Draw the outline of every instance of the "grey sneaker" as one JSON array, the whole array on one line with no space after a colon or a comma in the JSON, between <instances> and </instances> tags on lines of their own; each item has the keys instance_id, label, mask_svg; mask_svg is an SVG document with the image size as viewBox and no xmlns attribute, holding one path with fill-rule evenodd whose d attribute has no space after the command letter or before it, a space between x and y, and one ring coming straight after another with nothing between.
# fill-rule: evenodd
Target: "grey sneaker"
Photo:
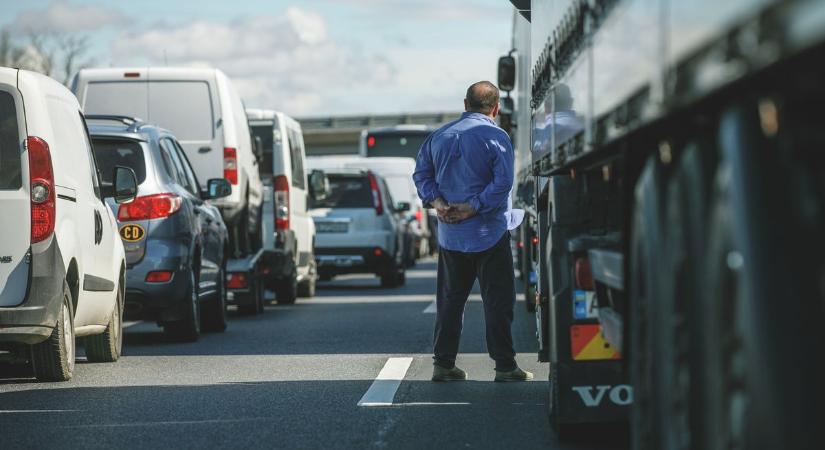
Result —
<instances>
[{"instance_id":1,"label":"grey sneaker","mask_svg":"<svg viewBox=\"0 0 825 450\"><path fill-rule=\"evenodd\" d=\"M534 376L531 372L525 371L518 367L511 371L501 372L503 371L496 371L495 382L507 382L524 381L528 381L533 380Z\"/></svg>"},{"instance_id":2,"label":"grey sneaker","mask_svg":"<svg viewBox=\"0 0 825 450\"><path fill-rule=\"evenodd\" d=\"M467 379L467 373L461 369L454 367L452 369L448 369L434 364L433 369L432 381L463 381Z\"/></svg>"}]
</instances>

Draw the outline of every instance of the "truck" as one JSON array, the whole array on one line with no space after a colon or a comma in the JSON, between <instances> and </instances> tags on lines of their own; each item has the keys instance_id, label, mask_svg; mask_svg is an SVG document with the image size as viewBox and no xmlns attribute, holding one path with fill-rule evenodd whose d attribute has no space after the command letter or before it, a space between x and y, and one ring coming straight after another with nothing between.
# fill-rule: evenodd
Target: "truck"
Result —
<instances>
[{"instance_id":1,"label":"truck","mask_svg":"<svg viewBox=\"0 0 825 450\"><path fill-rule=\"evenodd\" d=\"M501 125L511 127L521 164L517 179L515 203L529 210L519 235L520 265L534 286L540 360L550 363L548 412L561 439L587 429L576 424L628 422L632 449L821 448L822 433L817 409L825 398L825 367L819 360L825 340L825 252L825 201L822 111L825 101L825 3L820 1L534 0L510 0L515 9L513 51L499 60L499 86L517 94Z\"/></svg>"}]
</instances>

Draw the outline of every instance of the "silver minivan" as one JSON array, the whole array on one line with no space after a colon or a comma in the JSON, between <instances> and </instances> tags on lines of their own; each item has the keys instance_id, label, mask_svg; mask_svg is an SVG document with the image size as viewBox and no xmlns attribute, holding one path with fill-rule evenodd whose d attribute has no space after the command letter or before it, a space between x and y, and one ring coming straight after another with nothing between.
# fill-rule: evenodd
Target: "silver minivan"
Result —
<instances>
[{"instance_id":1,"label":"silver minivan","mask_svg":"<svg viewBox=\"0 0 825 450\"><path fill-rule=\"evenodd\" d=\"M228 227L235 254L243 254L260 247L261 231L262 185L258 170L258 157L254 153L244 106L230 79L221 70L204 68L118 68L82 69L73 81L73 90L86 114L127 116L139 118L169 130L178 138L199 180L226 178L232 186L231 196L211 202L219 208Z\"/></svg>"}]
</instances>

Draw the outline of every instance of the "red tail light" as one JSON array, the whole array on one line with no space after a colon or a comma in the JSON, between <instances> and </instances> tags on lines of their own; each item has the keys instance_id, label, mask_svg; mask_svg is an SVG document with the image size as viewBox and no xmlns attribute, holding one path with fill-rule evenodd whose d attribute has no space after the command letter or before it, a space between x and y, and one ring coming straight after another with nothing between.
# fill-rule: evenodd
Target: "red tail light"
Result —
<instances>
[{"instance_id":1,"label":"red tail light","mask_svg":"<svg viewBox=\"0 0 825 450\"><path fill-rule=\"evenodd\" d=\"M376 215L383 215L383 206L381 197L376 176L372 172L368 172L368 176L370 187L372 193L374 208L375 206Z\"/></svg>"},{"instance_id":2,"label":"red tail light","mask_svg":"<svg viewBox=\"0 0 825 450\"><path fill-rule=\"evenodd\" d=\"M374 256L379 257L381 257L383 254L383 250L380 248L376 247L373 252Z\"/></svg>"},{"instance_id":3,"label":"red tail light","mask_svg":"<svg viewBox=\"0 0 825 450\"><path fill-rule=\"evenodd\" d=\"M419 207L416 211L415 216L416 220L421 224L423 224L423 220L424 218L422 209Z\"/></svg>"},{"instance_id":4,"label":"red tail light","mask_svg":"<svg viewBox=\"0 0 825 450\"><path fill-rule=\"evenodd\" d=\"M138 197L130 203L126 204L121 204L118 211L118 221L129 221L155 219L171 216L181 208L182 202L181 198L175 194L169 193L163 193Z\"/></svg>"},{"instance_id":5,"label":"red tail light","mask_svg":"<svg viewBox=\"0 0 825 450\"><path fill-rule=\"evenodd\" d=\"M164 282L168 282L172 279L173 275L173 271L153 271L146 274L145 282L159 283Z\"/></svg>"},{"instance_id":6,"label":"red tail light","mask_svg":"<svg viewBox=\"0 0 825 450\"><path fill-rule=\"evenodd\" d=\"M578 258L575 262L574 272L577 287L582 290L591 291L595 290L591 266L587 258Z\"/></svg>"},{"instance_id":7,"label":"red tail light","mask_svg":"<svg viewBox=\"0 0 825 450\"><path fill-rule=\"evenodd\" d=\"M532 244L534 245L538 245L539 243L539 237L535 236L532 239Z\"/></svg>"},{"instance_id":8,"label":"red tail light","mask_svg":"<svg viewBox=\"0 0 825 450\"><path fill-rule=\"evenodd\" d=\"M521 249L524 248L524 245L522 241L518 241L517 244L517 248Z\"/></svg>"},{"instance_id":9,"label":"red tail light","mask_svg":"<svg viewBox=\"0 0 825 450\"><path fill-rule=\"evenodd\" d=\"M45 141L37 137L27 137L27 144L29 163L30 185L31 227L31 243L36 243L45 240L54 232L56 217L55 182L49 147Z\"/></svg>"},{"instance_id":10,"label":"red tail light","mask_svg":"<svg viewBox=\"0 0 825 450\"><path fill-rule=\"evenodd\" d=\"M245 274L241 273L231 273L227 275L227 279L226 288L231 289L242 289L247 287L247 279Z\"/></svg>"},{"instance_id":11,"label":"red tail light","mask_svg":"<svg viewBox=\"0 0 825 450\"><path fill-rule=\"evenodd\" d=\"M275 214L275 222L276 230L288 230L290 225L289 181L285 175L278 175L273 178Z\"/></svg>"},{"instance_id":12,"label":"red tail light","mask_svg":"<svg viewBox=\"0 0 825 450\"><path fill-rule=\"evenodd\" d=\"M367 144L369 148L371 148L375 146L376 140L374 136L369 136L367 140Z\"/></svg>"},{"instance_id":13,"label":"red tail light","mask_svg":"<svg viewBox=\"0 0 825 450\"><path fill-rule=\"evenodd\" d=\"M233 185L238 185L237 158L237 152L235 148L226 147L228 148L224 148L224 178L228 181Z\"/></svg>"}]
</instances>

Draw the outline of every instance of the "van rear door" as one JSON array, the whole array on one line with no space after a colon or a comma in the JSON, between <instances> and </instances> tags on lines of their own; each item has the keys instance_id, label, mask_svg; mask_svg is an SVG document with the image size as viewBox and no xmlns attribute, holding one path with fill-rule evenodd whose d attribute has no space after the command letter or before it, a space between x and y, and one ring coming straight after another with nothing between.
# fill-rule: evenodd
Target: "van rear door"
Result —
<instances>
[{"instance_id":1,"label":"van rear door","mask_svg":"<svg viewBox=\"0 0 825 450\"><path fill-rule=\"evenodd\" d=\"M167 72L163 73L162 78L150 68L148 99L149 121L169 130L173 133L183 148L203 188L208 179L224 177L223 167L224 151L222 132L223 128L217 125L221 119L216 84L213 76L202 79L194 79L183 72L179 75Z\"/></svg>"},{"instance_id":2,"label":"van rear door","mask_svg":"<svg viewBox=\"0 0 825 450\"><path fill-rule=\"evenodd\" d=\"M22 97L17 89L17 70L0 69L0 212L0 231L0 307L17 306L24 301L28 287L29 273L29 262L26 256L29 250L31 237L30 230L30 202L28 184L28 162L23 143L26 139L25 122L23 115Z\"/></svg>"}]
</instances>

